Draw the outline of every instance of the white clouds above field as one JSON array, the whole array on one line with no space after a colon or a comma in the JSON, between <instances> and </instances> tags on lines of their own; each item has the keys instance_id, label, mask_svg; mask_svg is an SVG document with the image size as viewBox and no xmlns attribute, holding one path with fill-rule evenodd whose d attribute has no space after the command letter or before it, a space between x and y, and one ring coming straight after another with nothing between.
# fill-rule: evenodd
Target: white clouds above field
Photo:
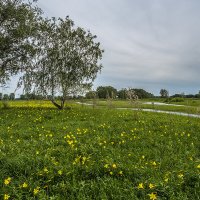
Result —
<instances>
[{"instance_id":1,"label":"white clouds above field","mask_svg":"<svg viewBox=\"0 0 200 200\"><path fill-rule=\"evenodd\" d=\"M38 6L42 8L46 16L50 17L54 16L59 17L64 17L68 15L77 25L89 30L99 38L97 38L101 43L102 47L105 51L102 62L104 67L101 73L95 82L95 86L102 85L112 85L117 88L126 87L138 87L146 89L156 94L161 88L165 88L174 93L178 92L197 93L200 88L200 81L199 77L200 71L200 11L200 0L104 0L38 0Z\"/></svg>"}]
</instances>

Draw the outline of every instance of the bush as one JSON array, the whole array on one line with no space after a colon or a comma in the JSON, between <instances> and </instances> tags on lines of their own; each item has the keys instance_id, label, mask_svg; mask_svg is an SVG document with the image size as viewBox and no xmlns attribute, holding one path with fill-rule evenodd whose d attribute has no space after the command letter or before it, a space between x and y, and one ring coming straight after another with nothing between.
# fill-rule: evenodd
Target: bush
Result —
<instances>
[{"instance_id":1,"label":"bush","mask_svg":"<svg viewBox=\"0 0 200 200\"><path fill-rule=\"evenodd\" d=\"M177 97L173 98L167 98L163 101L166 103L179 102L184 102L184 98L180 97Z\"/></svg>"},{"instance_id":2,"label":"bush","mask_svg":"<svg viewBox=\"0 0 200 200\"><path fill-rule=\"evenodd\" d=\"M173 99L172 97L171 102L184 102L184 98L178 97L174 98Z\"/></svg>"}]
</instances>

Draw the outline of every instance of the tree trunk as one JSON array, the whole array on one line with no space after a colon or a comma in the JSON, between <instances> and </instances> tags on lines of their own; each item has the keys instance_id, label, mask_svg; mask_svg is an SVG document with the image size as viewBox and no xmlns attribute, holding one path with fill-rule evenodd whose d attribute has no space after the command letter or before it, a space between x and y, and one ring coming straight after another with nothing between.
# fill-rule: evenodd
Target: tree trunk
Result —
<instances>
[{"instance_id":1,"label":"tree trunk","mask_svg":"<svg viewBox=\"0 0 200 200\"><path fill-rule=\"evenodd\" d=\"M55 105L58 109L63 110L64 106L65 100L61 100L61 105L60 105L53 100L50 101L54 104L54 107Z\"/></svg>"}]
</instances>

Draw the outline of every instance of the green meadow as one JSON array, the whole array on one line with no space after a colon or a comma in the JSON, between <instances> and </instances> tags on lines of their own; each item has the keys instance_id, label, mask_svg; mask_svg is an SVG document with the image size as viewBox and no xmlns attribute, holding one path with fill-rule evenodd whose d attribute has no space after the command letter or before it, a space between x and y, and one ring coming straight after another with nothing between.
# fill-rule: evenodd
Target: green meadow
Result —
<instances>
[{"instance_id":1,"label":"green meadow","mask_svg":"<svg viewBox=\"0 0 200 200\"><path fill-rule=\"evenodd\" d=\"M62 200L66 199L79 200L91 200L95 199L102 200L120 200L124 199L143 200L196 200L200 199L200 119L196 118L157 113L150 113L141 111L117 110L107 106L96 107L80 105L70 102L64 110L58 110L45 101L31 101L27 102L19 101L0 108L0 199L17 199L21 200L38 199Z\"/></svg>"},{"instance_id":2,"label":"green meadow","mask_svg":"<svg viewBox=\"0 0 200 200\"><path fill-rule=\"evenodd\" d=\"M132 103L131 104L129 100L113 100L109 101L109 100L96 99L94 103L94 100L90 100L84 99L82 102L83 104L86 103L94 105L98 107L117 108L129 108L148 109L159 110L177 112L181 112L191 114L200 114L200 100L198 99L188 99L182 102L176 102L168 103L164 102L162 98L157 98L159 99L154 98L152 99L145 99L137 101L136 101ZM157 105L156 103L166 103L162 105ZM144 104L148 102L150 104ZM169 104L170 105L165 105L165 104Z\"/></svg>"}]
</instances>

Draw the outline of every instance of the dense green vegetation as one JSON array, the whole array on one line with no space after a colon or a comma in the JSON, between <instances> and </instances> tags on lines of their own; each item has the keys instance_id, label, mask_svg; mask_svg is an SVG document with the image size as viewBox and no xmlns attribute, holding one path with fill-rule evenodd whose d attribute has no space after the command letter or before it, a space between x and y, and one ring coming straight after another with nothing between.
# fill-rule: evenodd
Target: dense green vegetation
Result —
<instances>
[{"instance_id":1,"label":"dense green vegetation","mask_svg":"<svg viewBox=\"0 0 200 200\"><path fill-rule=\"evenodd\" d=\"M92 199L174 199L179 200L200 199L200 153L199 148L200 134L200 126L199 119L172 115L125 110L101 109L92 109L92 107L84 107L74 104L70 104L71 108L67 108L62 111L52 108L50 103L40 101L36 102L18 102L10 104L11 108L6 109L0 108L0 194L2 199Z\"/></svg>"}]
</instances>

